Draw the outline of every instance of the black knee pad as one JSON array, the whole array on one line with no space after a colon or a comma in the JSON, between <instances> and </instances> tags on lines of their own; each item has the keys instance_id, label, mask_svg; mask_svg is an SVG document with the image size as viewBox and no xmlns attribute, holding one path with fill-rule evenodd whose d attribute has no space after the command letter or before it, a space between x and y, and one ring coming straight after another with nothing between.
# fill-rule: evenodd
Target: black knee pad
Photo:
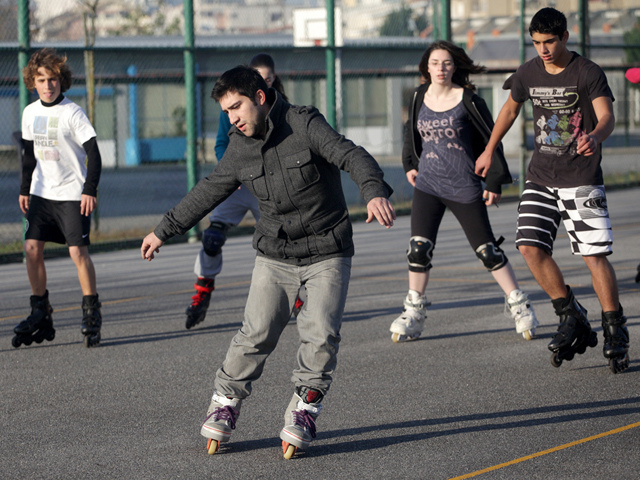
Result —
<instances>
[{"instance_id":1,"label":"black knee pad","mask_svg":"<svg viewBox=\"0 0 640 480\"><path fill-rule=\"evenodd\" d=\"M419 272L425 272L432 268L431 262L433 254L434 244L432 241L424 237L418 236L410 237L409 248L407 251L407 257L410 271Z\"/></svg>"},{"instance_id":2,"label":"black knee pad","mask_svg":"<svg viewBox=\"0 0 640 480\"><path fill-rule=\"evenodd\" d=\"M508 261L507 257L499 246L504 239L502 237L497 241L484 244L477 248L475 252L480 261L489 271L494 271L499 269L506 265Z\"/></svg>"},{"instance_id":3,"label":"black knee pad","mask_svg":"<svg viewBox=\"0 0 640 480\"><path fill-rule=\"evenodd\" d=\"M210 256L217 256L221 251L222 247L226 241L226 233L229 228L229 226L220 222L211 222L210 226L206 229L204 231L202 235L202 242L205 253Z\"/></svg>"}]
</instances>

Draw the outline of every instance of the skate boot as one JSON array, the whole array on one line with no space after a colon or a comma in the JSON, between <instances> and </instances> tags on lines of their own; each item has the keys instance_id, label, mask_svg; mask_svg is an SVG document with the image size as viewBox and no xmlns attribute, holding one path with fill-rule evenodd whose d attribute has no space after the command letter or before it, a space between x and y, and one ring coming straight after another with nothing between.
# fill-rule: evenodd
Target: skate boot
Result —
<instances>
[{"instance_id":1,"label":"skate boot","mask_svg":"<svg viewBox=\"0 0 640 480\"><path fill-rule=\"evenodd\" d=\"M51 315L53 311L48 299L48 289L43 296L32 295L30 298L31 314L14 328L15 335L12 339L12 347L17 348L23 344L29 346L33 342L40 344L43 340L52 341L55 337L55 332Z\"/></svg>"},{"instance_id":2,"label":"skate boot","mask_svg":"<svg viewBox=\"0 0 640 480\"><path fill-rule=\"evenodd\" d=\"M220 443L229 441L232 432L235 428L236 422L241 409L242 399L234 399L219 395L217 391L213 395L205 421L202 426L200 432L202 436L208 438L207 449L209 454L215 454L219 449Z\"/></svg>"},{"instance_id":3,"label":"skate boot","mask_svg":"<svg viewBox=\"0 0 640 480\"><path fill-rule=\"evenodd\" d=\"M84 345L88 348L99 345L101 337L100 331L102 322L101 311L100 312L101 304L99 301L98 294L94 295L85 295L82 302L83 318L81 326L81 331L84 336Z\"/></svg>"},{"instance_id":4,"label":"skate boot","mask_svg":"<svg viewBox=\"0 0 640 480\"><path fill-rule=\"evenodd\" d=\"M283 454L285 459L290 459L296 452L298 448L306 449L311 441L316 438L316 427L315 422L322 409L322 402L323 394L317 390L304 386L298 386L288 406L284 417L285 425L280 434L282 441Z\"/></svg>"},{"instance_id":5,"label":"skate boot","mask_svg":"<svg viewBox=\"0 0 640 480\"><path fill-rule=\"evenodd\" d=\"M576 354L583 354L587 347L595 347L597 344L597 335L592 330L587 318L587 311L575 298L569 286L567 286L568 293L566 298L561 298L552 300L556 313L559 317L559 324L557 332L549 343L548 347L553 353L551 357L551 362L554 367L559 367L564 360L571 361Z\"/></svg>"},{"instance_id":6,"label":"skate boot","mask_svg":"<svg viewBox=\"0 0 640 480\"><path fill-rule=\"evenodd\" d=\"M187 317L185 327L189 329L205 320L206 313L210 303L211 293L214 289L214 279L202 278L198 278L194 286L196 293L192 298L192 302L186 310Z\"/></svg>"},{"instance_id":7,"label":"skate boot","mask_svg":"<svg viewBox=\"0 0 640 480\"><path fill-rule=\"evenodd\" d=\"M609 359L609 366L611 371L615 374L629 367L628 345L629 347L629 334L626 325L626 317L624 316L622 307L621 305L618 312L602 312L602 325L604 336L604 340L603 353L605 358Z\"/></svg>"},{"instance_id":8,"label":"skate boot","mask_svg":"<svg viewBox=\"0 0 640 480\"><path fill-rule=\"evenodd\" d=\"M518 289L511 292L505 299L505 314L509 314L514 319L517 333L521 333L526 340L530 340L535 336L536 328L539 324L534 311L530 303L526 293Z\"/></svg>"},{"instance_id":9,"label":"skate boot","mask_svg":"<svg viewBox=\"0 0 640 480\"><path fill-rule=\"evenodd\" d=\"M421 296L417 291L409 290L408 294L404 301L404 306L401 315L394 320L390 327L392 334L392 340L394 343L410 341L418 338L421 334L424 328L424 323L426 319L426 313L427 307L432 304L427 301L426 296Z\"/></svg>"}]
</instances>

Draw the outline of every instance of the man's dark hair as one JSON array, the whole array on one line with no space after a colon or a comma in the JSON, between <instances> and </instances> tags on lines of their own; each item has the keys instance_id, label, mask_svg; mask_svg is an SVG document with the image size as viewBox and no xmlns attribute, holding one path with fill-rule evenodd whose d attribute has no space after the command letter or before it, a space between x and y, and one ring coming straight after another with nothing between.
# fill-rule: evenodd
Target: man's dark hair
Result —
<instances>
[{"instance_id":1,"label":"man's dark hair","mask_svg":"<svg viewBox=\"0 0 640 480\"><path fill-rule=\"evenodd\" d=\"M567 30L567 21L566 16L561 12L549 6L538 11L533 17L530 23L529 31L530 35L536 33L556 35L561 38Z\"/></svg>"},{"instance_id":2,"label":"man's dark hair","mask_svg":"<svg viewBox=\"0 0 640 480\"><path fill-rule=\"evenodd\" d=\"M221 77L216 82L211 93L211 97L217 102L231 91L250 98L255 105L255 97L259 89L262 90L266 95L269 89L265 81L256 69L246 66L240 65L223 73Z\"/></svg>"}]
</instances>

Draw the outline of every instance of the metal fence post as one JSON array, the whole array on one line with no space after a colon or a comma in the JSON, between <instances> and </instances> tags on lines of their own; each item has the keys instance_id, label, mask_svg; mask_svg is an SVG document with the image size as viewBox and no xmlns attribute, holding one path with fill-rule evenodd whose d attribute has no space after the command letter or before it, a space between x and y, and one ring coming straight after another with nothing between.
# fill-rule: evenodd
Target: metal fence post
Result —
<instances>
[{"instance_id":1,"label":"metal fence post","mask_svg":"<svg viewBox=\"0 0 640 480\"><path fill-rule=\"evenodd\" d=\"M335 41L335 11L334 0L326 0L327 18L327 35L326 58L327 103L327 121L334 129L337 128L336 121L336 70L335 66L336 62Z\"/></svg>"},{"instance_id":2,"label":"metal fence post","mask_svg":"<svg viewBox=\"0 0 640 480\"><path fill-rule=\"evenodd\" d=\"M196 103L195 42L193 18L193 0L184 0L184 12L185 38L184 61L185 89L186 101L185 109L186 121L186 157L187 179L187 189L191 190L197 182L197 159L196 150L197 146ZM199 230L197 223L189 232L189 241L195 241Z\"/></svg>"}]
</instances>

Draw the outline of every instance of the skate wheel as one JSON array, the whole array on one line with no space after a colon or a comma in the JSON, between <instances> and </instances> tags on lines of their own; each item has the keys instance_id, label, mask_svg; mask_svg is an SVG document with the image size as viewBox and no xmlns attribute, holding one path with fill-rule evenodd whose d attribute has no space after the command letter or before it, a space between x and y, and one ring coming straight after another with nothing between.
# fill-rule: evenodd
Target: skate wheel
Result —
<instances>
[{"instance_id":1,"label":"skate wheel","mask_svg":"<svg viewBox=\"0 0 640 480\"><path fill-rule=\"evenodd\" d=\"M31 345L32 341L32 338L30 337L26 337L28 338L23 339L23 344L27 346Z\"/></svg>"},{"instance_id":2,"label":"skate wheel","mask_svg":"<svg viewBox=\"0 0 640 480\"><path fill-rule=\"evenodd\" d=\"M415 340L420 337L420 333L415 334L411 335L404 335L396 333L393 333L391 337L392 341L395 343L402 343Z\"/></svg>"},{"instance_id":3,"label":"skate wheel","mask_svg":"<svg viewBox=\"0 0 640 480\"><path fill-rule=\"evenodd\" d=\"M97 335L86 335L84 338L84 344L86 348L90 348L99 345L100 339L100 333L95 334Z\"/></svg>"},{"instance_id":4,"label":"skate wheel","mask_svg":"<svg viewBox=\"0 0 640 480\"><path fill-rule=\"evenodd\" d=\"M531 340L533 335L532 330L529 330L522 332L522 335L524 339L528 341Z\"/></svg>"},{"instance_id":5,"label":"skate wheel","mask_svg":"<svg viewBox=\"0 0 640 480\"><path fill-rule=\"evenodd\" d=\"M629 364L629 358L627 353L623 358L613 358L609 360L609 367L612 373L616 374L628 368Z\"/></svg>"},{"instance_id":6,"label":"skate wheel","mask_svg":"<svg viewBox=\"0 0 640 480\"><path fill-rule=\"evenodd\" d=\"M212 439L208 439L207 446L207 450L209 455L213 455L214 454L218 451L220 446L220 442L217 440Z\"/></svg>"},{"instance_id":7,"label":"skate wheel","mask_svg":"<svg viewBox=\"0 0 640 480\"><path fill-rule=\"evenodd\" d=\"M53 341L55 337L55 330L50 331L52 332L47 333L49 334L44 338L48 341Z\"/></svg>"},{"instance_id":8,"label":"skate wheel","mask_svg":"<svg viewBox=\"0 0 640 480\"><path fill-rule=\"evenodd\" d=\"M294 446L287 442L283 441L282 443L283 453L284 459L291 459L297 451L297 447Z\"/></svg>"},{"instance_id":9,"label":"skate wheel","mask_svg":"<svg viewBox=\"0 0 640 480\"><path fill-rule=\"evenodd\" d=\"M553 353L551 357L551 364L556 368L560 367L561 366L563 361L562 360L557 353Z\"/></svg>"},{"instance_id":10,"label":"skate wheel","mask_svg":"<svg viewBox=\"0 0 640 480\"><path fill-rule=\"evenodd\" d=\"M14 336L12 339L11 343L14 348L18 348L20 347L22 343L19 337L18 336Z\"/></svg>"},{"instance_id":11,"label":"skate wheel","mask_svg":"<svg viewBox=\"0 0 640 480\"><path fill-rule=\"evenodd\" d=\"M597 333L592 331L590 337L589 346L593 348L593 347L597 346L598 342Z\"/></svg>"}]
</instances>

